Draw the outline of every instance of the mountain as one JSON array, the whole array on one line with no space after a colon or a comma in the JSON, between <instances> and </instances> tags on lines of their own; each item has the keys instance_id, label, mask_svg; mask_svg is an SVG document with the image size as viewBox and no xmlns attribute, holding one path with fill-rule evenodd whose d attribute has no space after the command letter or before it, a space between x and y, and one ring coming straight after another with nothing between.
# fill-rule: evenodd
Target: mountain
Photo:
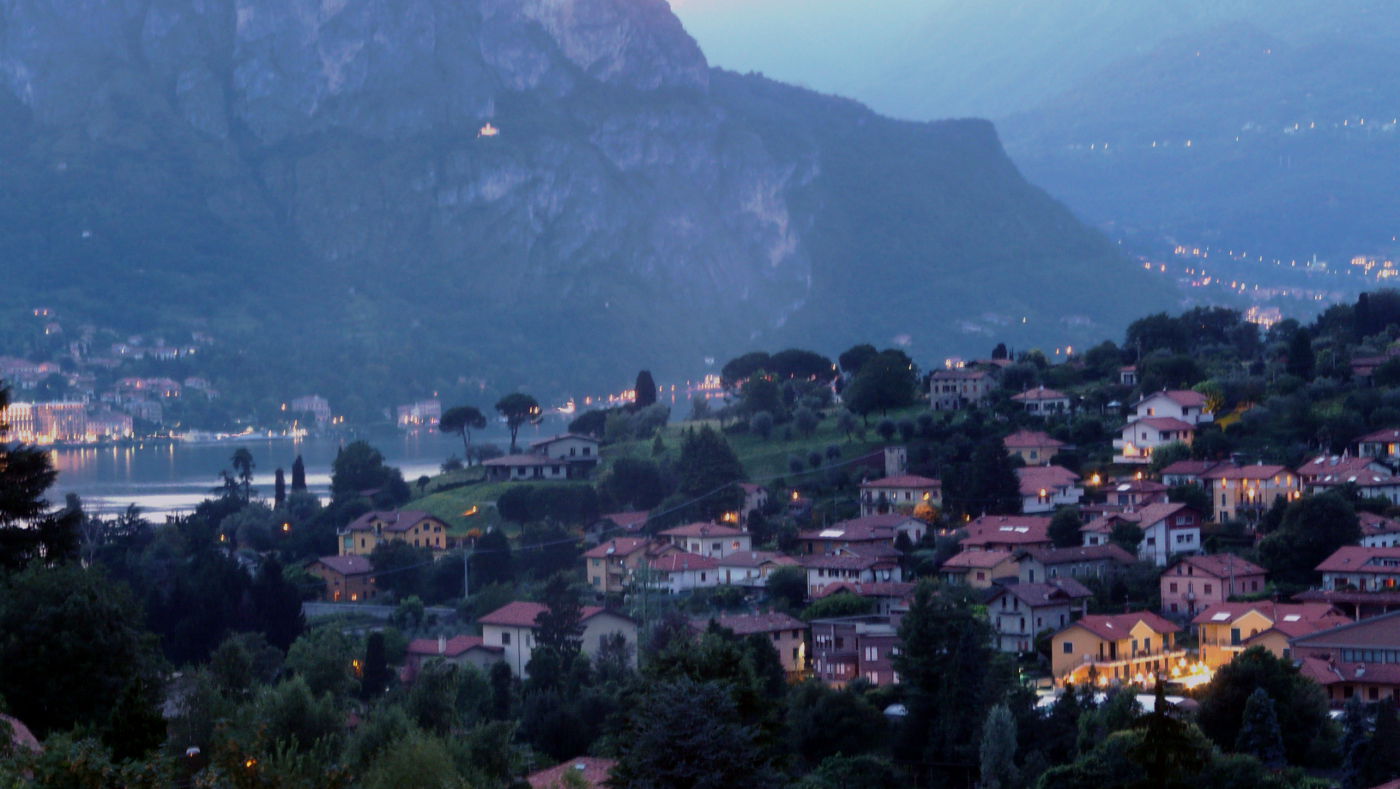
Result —
<instances>
[{"instance_id":1,"label":"mountain","mask_svg":"<svg viewBox=\"0 0 1400 789\"><path fill-rule=\"evenodd\" d=\"M206 331L234 353L222 389L256 391L264 401L317 390L366 410L433 390L450 399L523 387L548 396L626 382L637 367L693 377L705 358L794 342L832 352L855 341L906 342L915 355L980 350L990 342L1083 342L1105 336L1165 299L1108 242L1019 175L986 121L915 123L884 119L856 103L713 68L662 0L0 0L0 277L0 310L12 315L41 303L77 320L154 334Z\"/></svg>"}]
</instances>

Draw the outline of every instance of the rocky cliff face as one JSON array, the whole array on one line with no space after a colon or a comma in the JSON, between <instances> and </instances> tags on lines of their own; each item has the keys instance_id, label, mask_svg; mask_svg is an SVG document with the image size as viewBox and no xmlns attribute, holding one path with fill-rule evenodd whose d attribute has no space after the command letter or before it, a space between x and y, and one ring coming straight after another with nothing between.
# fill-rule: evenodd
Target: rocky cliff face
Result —
<instances>
[{"instance_id":1,"label":"rocky cliff face","mask_svg":"<svg viewBox=\"0 0 1400 789\"><path fill-rule=\"evenodd\" d=\"M892 124L859 107L713 71L663 0L0 0L0 95L11 119L0 122L0 153L24 173L0 197L0 225L35 219L55 228L0 246L0 263L37 289L58 279L101 279L112 292L153 292L177 314L255 329L270 311L298 324L307 343L354 356L393 354L406 343L446 344L446 370L387 362L405 388L449 383L464 370L509 388L523 370L549 365L555 378L535 385L614 377L638 364L692 371L700 358L768 340L785 327L811 325L833 295L860 304L844 286L853 271L885 272L866 284L875 289L930 275L901 265L955 255L962 266L999 239L954 228L935 256L922 238L981 197L949 194L955 183L901 182L897 168L874 177L861 210L893 210L907 234L893 260L862 261L861 222L843 206L864 176L852 153L874 144L879 155L924 156L887 147L907 144L964 164L971 191L1005 189L985 206L1021 238L1065 227L1086 261L1111 262L1112 254L1013 173L988 127ZM944 194L941 209L888 203L912 188ZM1065 257L1061 240L1045 238L1052 258ZM858 339L887 333L883 324L872 332L846 327ZM1017 200L1029 195L1034 205L1018 216Z\"/></svg>"}]
</instances>

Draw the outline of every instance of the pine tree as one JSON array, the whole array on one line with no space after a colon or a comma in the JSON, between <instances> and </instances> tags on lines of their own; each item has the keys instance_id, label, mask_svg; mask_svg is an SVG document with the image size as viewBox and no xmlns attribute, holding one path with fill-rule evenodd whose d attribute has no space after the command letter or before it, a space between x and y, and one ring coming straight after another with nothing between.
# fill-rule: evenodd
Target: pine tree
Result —
<instances>
[{"instance_id":1,"label":"pine tree","mask_svg":"<svg viewBox=\"0 0 1400 789\"><path fill-rule=\"evenodd\" d=\"M983 789L1011 789L1017 785L1017 772L1014 761L1017 749L1017 733L1015 720L1005 703L992 707L984 725L980 752L981 768L979 787Z\"/></svg>"},{"instance_id":2,"label":"pine tree","mask_svg":"<svg viewBox=\"0 0 1400 789\"><path fill-rule=\"evenodd\" d=\"M373 632L367 638L361 685L361 697L366 700L372 699L383 692L391 675L387 663L384 634L380 632Z\"/></svg>"},{"instance_id":3,"label":"pine tree","mask_svg":"<svg viewBox=\"0 0 1400 789\"><path fill-rule=\"evenodd\" d=\"M1354 696L1345 704L1343 718L1343 738L1342 749L1343 761L1341 781L1343 789L1360 789L1368 785L1362 781L1362 772L1368 749L1368 729L1364 705L1359 696Z\"/></svg>"},{"instance_id":4,"label":"pine tree","mask_svg":"<svg viewBox=\"0 0 1400 789\"><path fill-rule=\"evenodd\" d=\"M302 457L298 454L292 465L291 478L291 492L296 493L303 492L307 492L307 488L305 468Z\"/></svg>"},{"instance_id":5,"label":"pine tree","mask_svg":"<svg viewBox=\"0 0 1400 789\"><path fill-rule=\"evenodd\" d=\"M641 370L637 375L634 388L635 394L634 404L639 408L643 408L653 404L657 401L657 387L649 370Z\"/></svg>"},{"instance_id":6,"label":"pine tree","mask_svg":"<svg viewBox=\"0 0 1400 789\"><path fill-rule=\"evenodd\" d=\"M1235 751L1254 756L1267 767L1282 767L1285 762L1283 742L1273 700L1263 688L1256 688L1246 702L1241 728L1235 746Z\"/></svg>"}]
</instances>

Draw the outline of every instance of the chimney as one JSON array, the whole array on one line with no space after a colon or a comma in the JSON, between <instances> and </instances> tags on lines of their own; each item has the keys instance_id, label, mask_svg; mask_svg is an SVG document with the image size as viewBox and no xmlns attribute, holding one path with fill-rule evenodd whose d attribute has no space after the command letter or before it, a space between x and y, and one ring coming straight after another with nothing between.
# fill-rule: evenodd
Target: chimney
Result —
<instances>
[{"instance_id":1,"label":"chimney","mask_svg":"<svg viewBox=\"0 0 1400 789\"><path fill-rule=\"evenodd\" d=\"M440 635L438 638L438 655L445 655L447 646L447 639L445 635Z\"/></svg>"}]
</instances>

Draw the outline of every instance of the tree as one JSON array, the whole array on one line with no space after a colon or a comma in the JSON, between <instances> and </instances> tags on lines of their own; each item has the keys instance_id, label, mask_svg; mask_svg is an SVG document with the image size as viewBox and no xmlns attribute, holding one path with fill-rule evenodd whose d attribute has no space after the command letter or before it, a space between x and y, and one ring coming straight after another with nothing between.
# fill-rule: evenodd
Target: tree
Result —
<instances>
[{"instance_id":1,"label":"tree","mask_svg":"<svg viewBox=\"0 0 1400 789\"><path fill-rule=\"evenodd\" d=\"M628 715L623 736L618 739L619 759L611 774L611 786L656 789L717 789L728 786L763 787L777 786L777 778L755 745L753 729L740 723L735 701L719 682L700 682L684 676L652 683Z\"/></svg>"},{"instance_id":2,"label":"tree","mask_svg":"<svg viewBox=\"0 0 1400 789\"><path fill-rule=\"evenodd\" d=\"M1056 512L1052 519L1048 530L1048 534L1056 547L1072 547L1081 545L1084 541L1080 530L1084 524L1074 508L1063 508Z\"/></svg>"},{"instance_id":3,"label":"tree","mask_svg":"<svg viewBox=\"0 0 1400 789\"><path fill-rule=\"evenodd\" d=\"M246 502L251 499L251 487L255 465L251 452L246 448L240 446L234 453L231 459L231 464L237 476L238 482L242 492L242 498Z\"/></svg>"},{"instance_id":4,"label":"tree","mask_svg":"<svg viewBox=\"0 0 1400 789\"><path fill-rule=\"evenodd\" d=\"M855 376L867 361L879 355L875 346L867 344L855 345L839 355L838 362L842 371L848 376Z\"/></svg>"},{"instance_id":5,"label":"tree","mask_svg":"<svg viewBox=\"0 0 1400 789\"><path fill-rule=\"evenodd\" d=\"M776 422L786 420L786 408L781 387L772 375L760 371L747 379L742 386L740 406L744 412L753 415L767 411Z\"/></svg>"},{"instance_id":6,"label":"tree","mask_svg":"<svg viewBox=\"0 0 1400 789\"><path fill-rule=\"evenodd\" d=\"M890 419L883 419L877 424L876 431L884 441L888 442L892 440L897 431L896 423Z\"/></svg>"},{"instance_id":7,"label":"tree","mask_svg":"<svg viewBox=\"0 0 1400 789\"><path fill-rule=\"evenodd\" d=\"M469 577L474 590L497 584L508 584L513 580L512 555L509 541L502 531L492 529L480 537L469 557Z\"/></svg>"},{"instance_id":8,"label":"tree","mask_svg":"<svg viewBox=\"0 0 1400 789\"><path fill-rule=\"evenodd\" d=\"M1137 555L1138 549L1144 537L1144 532L1139 525L1126 521L1120 521L1113 526L1109 536L1109 541L1133 555Z\"/></svg>"},{"instance_id":9,"label":"tree","mask_svg":"<svg viewBox=\"0 0 1400 789\"><path fill-rule=\"evenodd\" d=\"M848 592L840 592L815 601L802 611L801 618L807 621L828 618L861 615L871 613L874 607L874 599L866 597L862 597Z\"/></svg>"},{"instance_id":10,"label":"tree","mask_svg":"<svg viewBox=\"0 0 1400 789\"><path fill-rule=\"evenodd\" d=\"M518 431L521 426L539 417L541 413L540 406L533 396L521 393L512 393L501 398L495 405L495 409L506 421L511 437L510 452L514 453L518 451L517 444Z\"/></svg>"},{"instance_id":11,"label":"tree","mask_svg":"<svg viewBox=\"0 0 1400 789\"><path fill-rule=\"evenodd\" d=\"M582 648L582 607L579 594L564 574L556 574L548 580L543 594L545 609L536 617L535 646L533 654L540 655L542 651L550 652L559 662L559 668L566 670Z\"/></svg>"},{"instance_id":12,"label":"tree","mask_svg":"<svg viewBox=\"0 0 1400 789\"><path fill-rule=\"evenodd\" d=\"M1397 702L1395 697L1380 701L1377 709L1374 731L1367 749L1362 771L1362 786L1378 786L1387 782L1400 778L1400 716L1397 716Z\"/></svg>"},{"instance_id":13,"label":"tree","mask_svg":"<svg viewBox=\"0 0 1400 789\"><path fill-rule=\"evenodd\" d=\"M1248 699L1256 688L1262 688L1274 701L1277 719L1282 733L1285 753L1292 762L1306 764L1322 764L1329 760L1335 746L1328 719L1328 707L1325 695L1318 685L1302 675L1291 662L1276 657L1264 648L1256 646L1246 650L1218 670L1201 696L1197 722L1206 735L1225 748L1233 747L1239 738Z\"/></svg>"},{"instance_id":14,"label":"tree","mask_svg":"<svg viewBox=\"0 0 1400 789\"><path fill-rule=\"evenodd\" d=\"M887 350L865 362L842 396L850 410L864 417L878 411L885 415L890 410L910 405L914 400L917 383L917 375L912 362L905 353L895 350Z\"/></svg>"},{"instance_id":15,"label":"tree","mask_svg":"<svg viewBox=\"0 0 1400 789\"><path fill-rule=\"evenodd\" d=\"M701 499L696 505L696 514L702 518L716 518L721 513L737 509L742 503L742 491L737 484L746 478L743 466L723 437L707 425L698 430L687 430L676 465L679 493L690 500Z\"/></svg>"},{"instance_id":16,"label":"tree","mask_svg":"<svg viewBox=\"0 0 1400 789\"><path fill-rule=\"evenodd\" d=\"M657 387L649 370L641 370L637 375L634 387L635 396L634 405L639 408L644 408L657 402Z\"/></svg>"},{"instance_id":17,"label":"tree","mask_svg":"<svg viewBox=\"0 0 1400 789\"><path fill-rule=\"evenodd\" d=\"M786 719L792 751L808 765L817 764L834 752L853 755L876 750L881 745L886 732L886 722L882 713L859 692L851 688L836 691L815 680L809 680L791 689L788 700Z\"/></svg>"},{"instance_id":18,"label":"tree","mask_svg":"<svg viewBox=\"0 0 1400 789\"><path fill-rule=\"evenodd\" d=\"M56 477L47 452L7 441L8 426L0 422L0 570L19 568L31 563L55 564L79 557L79 528L84 517L80 509L69 508L53 514L47 512L49 504L44 495ZM10 403L8 388L0 386L0 416Z\"/></svg>"},{"instance_id":19,"label":"tree","mask_svg":"<svg viewBox=\"0 0 1400 789\"><path fill-rule=\"evenodd\" d=\"M1151 468L1154 473L1159 473L1165 468L1179 461L1192 459L1192 447L1178 440L1157 448L1152 454Z\"/></svg>"},{"instance_id":20,"label":"tree","mask_svg":"<svg viewBox=\"0 0 1400 789\"><path fill-rule=\"evenodd\" d=\"M264 559L258 574L250 588L253 607L268 642L279 649L287 649L305 628L300 591L286 579L282 566L276 559L269 557Z\"/></svg>"},{"instance_id":21,"label":"tree","mask_svg":"<svg viewBox=\"0 0 1400 789\"><path fill-rule=\"evenodd\" d=\"M1140 717L1133 727L1143 734L1141 741L1127 752L1130 759L1142 767L1153 785L1161 787L1190 787L1190 779L1209 763L1211 755L1210 747L1189 724L1177 718L1173 707L1166 700L1164 683L1160 678L1155 685L1155 703L1152 711Z\"/></svg>"},{"instance_id":22,"label":"tree","mask_svg":"<svg viewBox=\"0 0 1400 789\"><path fill-rule=\"evenodd\" d=\"M1364 789L1372 784L1364 780L1362 775L1369 750L1369 744L1367 717L1361 696L1357 693L1345 703L1343 716L1342 767L1341 781L1343 789Z\"/></svg>"},{"instance_id":23,"label":"tree","mask_svg":"<svg viewBox=\"0 0 1400 789\"><path fill-rule=\"evenodd\" d=\"M824 382L832 380L835 376L833 363L829 358L809 350L791 348L772 354L766 368L784 379L813 379Z\"/></svg>"},{"instance_id":24,"label":"tree","mask_svg":"<svg viewBox=\"0 0 1400 789\"><path fill-rule=\"evenodd\" d=\"M1331 491L1295 501L1285 510L1279 529L1262 540L1259 550L1262 563L1276 581L1299 586L1309 585L1315 577L1314 568L1343 545L1355 544L1360 541L1361 533L1359 521L1351 504L1341 495Z\"/></svg>"},{"instance_id":25,"label":"tree","mask_svg":"<svg viewBox=\"0 0 1400 789\"><path fill-rule=\"evenodd\" d=\"M815 431L818 424L818 417L811 409L804 406L795 410L793 416L795 424L799 432L805 437L810 437Z\"/></svg>"},{"instance_id":26,"label":"tree","mask_svg":"<svg viewBox=\"0 0 1400 789\"><path fill-rule=\"evenodd\" d=\"M485 415L476 407L469 405L463 405L451 408L441 415L439 422L439 430L444 433L456 433L462 438L464 445L464 457L469 464L472 456L471 439L471 431L475 429L485 429L487 422Z\"/></svg>"},{"instance_id":27,"label":"tree","mask_svg":"<svg viewBox=\"0 0 1400 789\"><path fill-rule=\"evenodd\" d=\"M992 708L984 725L980 753L980 780L978 786L982 789L1013 789L1017 784L1018 778L1014 760L1017 749L1017 733L1015 720L1006 704L1002 703Z\"/></svg>"},{"instance_id":28,"label":"tree","mask_svg":"<svg viewBox=\"0 0 1400 789\"><path fill-rule=\"evenodd\" d=\"M363 786L367 789L402 789L406 787L440 787L444 789L464 789L467 785L458 772L447 744L441 738L422 732L414 732L384 749L365 773Z\"/></svg>"},{"instance_id":29,"label":"tree","mask_svg":"<svg viewBox=\"0 0 1400 789\"><path fill-rule=\"evenodd\" d=\"M780 607L790 611L795 611L799 609L806 597L807 587L807 579L805 571L798 567L777 567L766 579L765 586L769 599Z\"/></svg>"},{"instance_id":30,"label":"tree","mask_svg":"<svg viewBox=\"0 0 1400 789\"><path fill-rule=\"evenodd\" d=\"M432 560L431 549L415 546L401 540L378 542L370 554L370 562L375 571L376 584L380 590L394 594L396 598L401 599L421 593L424 569Z\"/></svg>"},{"instance_id":31,"label":"tree","mask_svg":"<svg viewBox=\"0 0 1400 789\"><path fill-rule=\"evenodd\" d=\"M337 501L347 501L370 493L376 502L383 502L391 506L406 502L412 494L398 469L388 466L380 452L364 441L355 441L340 450L332 464L331 487L332 498Z\"/></svg>"},{"instance_id":32,"label":"tree","mask_svg":"<svg viewBox=\"0 0 1400 789\"><path fill-rule=\"evenodd\" d=\"M629 507L641 510L651 510L660 504L670 492L670 486L660 467L653 461L630 458L619 458L613 464L607 475L600 483L600 487L618 506Z\"/></svg>"},{"instance_id":33,"label":"tree","mask_svg":"<svg viewBox=\"0 0 1400 789\"><path fill-rule=\"evenodd\" d=\"M1234 747L1236 752L1252 755L1268 767L1277 768L1284 766L1284 746L1273 700L1262 687L1254 690L1246 701L1241 728Z\"/></svg>"},{"instance_id":34,"label":"tree","mask_svg":"<svg viewBox=\"0 0 1400 789\"><path fill-rule=\"evenodd\" d=\"M1315 365L1315 357L1311 337L1307 331L1300 329L1293 336L1289 342L1288 347L1287 372L1306 381L1312 378Z\"/></svg>"},{"instance_id":35,"label":"tree","mask_svg":"<svg viewBox=\"0 0 1400 789\"><path fill-rule=\"evenodd\" d=\"M311 693L316 696L328 694L338 699L347 696L354 683L352 674L354 654L353 643L334 625L323 625L297 638L288 651L285 666L295 677L302 681Z\"/></svg>"},{"instance_id":36,"label":"tree","mask_svg":"<svg viewBox=\"0 0 1400 789\"><path fill-rule=\"evenodd\" d=\"M274 507L279 510L285 505L287 493L285 475L283 469L279 467L275 470L274 491Z\"/></svg>"},{"instance_id":37,"label":"tree","mask_svg":"<svg viewBox=\"0 0 1400 789\"><path fill-rule=\"evenodd\" d=\"M759 411L750 418L750 430L765 440L767 440L771 437L774 425L774 416L768 411Z\"/></svg>"},{"instance_id":38,"label":"tree","mask_svg":"<svg viewBox=\"0 0 1400 789\"><path fill-rule=\"evenodd\" d=\"M294 460L292 466L291 493L304 493L308 491L306 479L305 466L302 458L299 454Z\"/></svg>"},{"instance_id":39,"label":"tree","mask_svg":"<svg viewBox=\"0 0 1400 789\"><path fill-rule=\"evenodd\" d=\"M103 731L114 722L114 702L121 698L124 710L119 717L128 721L144 718L140 704L157 705L162 666L154 637L141 627L142 610L124 584L110 580L102 571L71 566L48 568L37 566L0 578L0 667L0 693L10 713L26 723L39 737L80 726Z\"/></svg>"},{"instance_id":40,"label":"tree","mask_svg":"<svg viewBox=\"0 0 1400 789\"><path fill-rule=\"evenodd\" d=\"M851 439L852 434L858 425L857 417L851 411L843 409L838 415L837 420L838 427L846 436L848 443Z\"/></svg>"}]
</instances>

